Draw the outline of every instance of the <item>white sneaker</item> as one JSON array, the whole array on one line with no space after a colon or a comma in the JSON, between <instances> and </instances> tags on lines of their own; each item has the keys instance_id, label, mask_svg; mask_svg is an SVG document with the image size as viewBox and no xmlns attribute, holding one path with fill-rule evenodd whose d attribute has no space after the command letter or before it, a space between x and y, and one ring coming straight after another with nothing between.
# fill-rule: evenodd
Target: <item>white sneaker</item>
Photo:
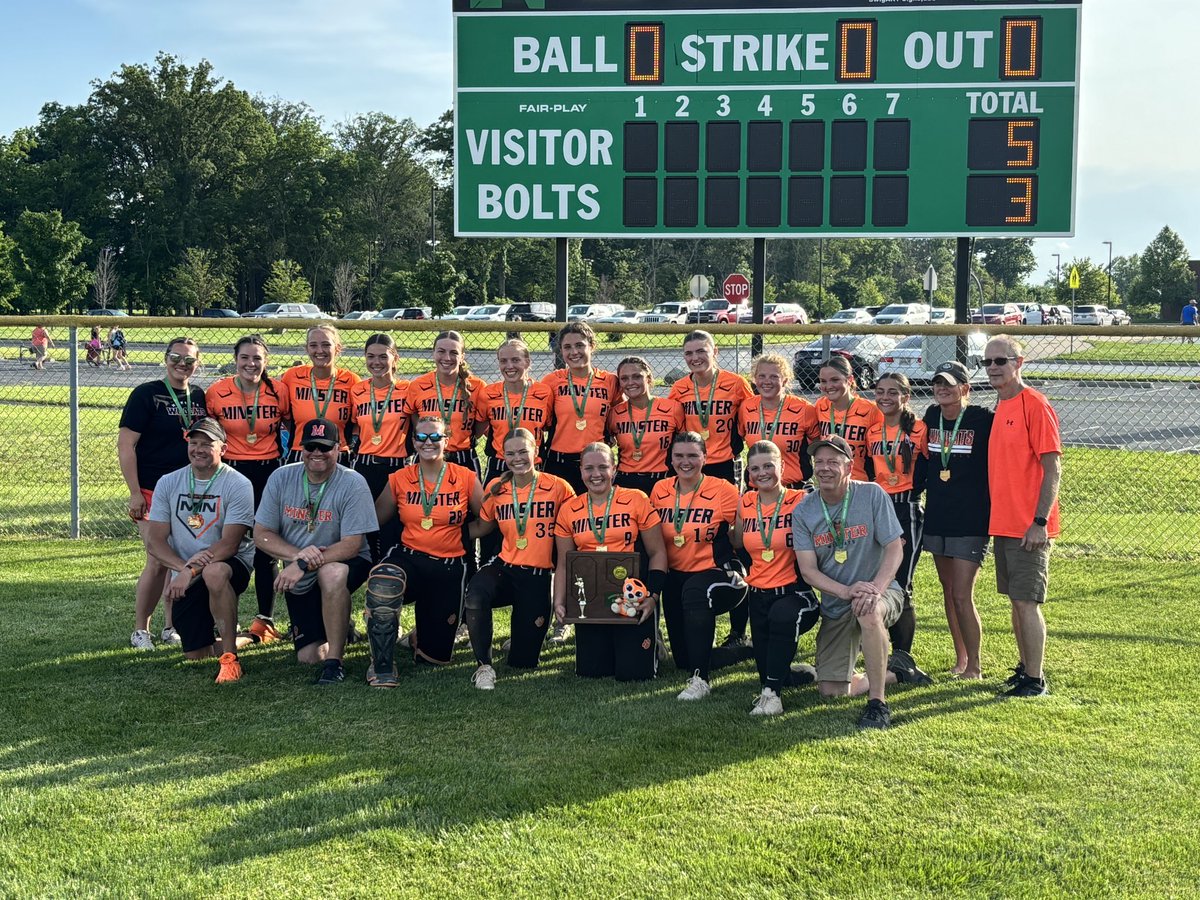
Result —
<instances>
[{"instance_id":1,"label":"white sneaker","mask_svg":"<svg viewBox=\"0 0 1200 900\"><path fill-rule=\"evenodd\" d=\"M142 650L153 650L154 647L150 633L146 630L135 630L131 635L130 642L131 648Z\"/></svg>"},{"instance_id":2,"label":"white sneaker","mask_svg":"<svg viewBox=\"0 0 1200 900\"><path fill-rule=\"evenodd\" d=\"M478 666L472 678L472 682L477 689L484 690L494 690L497 676L493 667L487 664Z\"/></svg>"},{"instance_id":3,"label":"white sneaker","mask_svg":"<svg viewBox=\"0 0 1200 900\"><path fill-rule=\"evenodd\" d=\"M174 627L163 628L160 637L162 642L174 646L181 646L181 638Z\"/></svg>"},{"instance_id":4,"label":"white sneaker","mask_svg":"<svg viewBox=\"0 0 1200 900\"><path fill-rule=\"evenodd\" d=\"M766 716L779 715L784 711L781 699L772 689L764 687L760 695L750 713L755 716Z\"/></svg>"},{"instance_id":5,"label":"white sneaker","mask_svg":"<svg viewBox=\"0 0 1200 900\"><path fill-rule=\"evenodd\" d=\"M560 644L564 643L569 639L571 632L571 625L567 623L560 623L555 626L547 640L549 643Z\"/></svg>"},{"instance_id":6,"label":"white sneaker","mask_svg":"<svg viewBox=\"0 0 1200 900\"><path fill-rule=\"evenodd\" d=\"M469 641L469 631L465 622L461 622L456 631L454 639L454 644L459 645Z\"/></svg>"},{"instance_id":7,"label":"white sneaker","mask_svg":"<svg viewBox=\"0 0 1200 900\"><path fill-rule=\"evenodd\" d=\"M689 680L685 689L677 695L677 700L688 701L700 700L709 695L711 691L709 684L701 677L697 669L694 674Z\"/></svg>"}]
</instances>

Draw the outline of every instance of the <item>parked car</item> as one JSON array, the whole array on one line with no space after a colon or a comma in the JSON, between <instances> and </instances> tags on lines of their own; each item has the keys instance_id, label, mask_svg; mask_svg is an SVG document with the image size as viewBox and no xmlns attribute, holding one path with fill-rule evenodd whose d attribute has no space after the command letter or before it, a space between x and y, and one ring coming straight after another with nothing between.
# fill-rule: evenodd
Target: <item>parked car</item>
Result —
<instances>
[{"instance_id":1,"label":"parked car","mask_svg":"<svg viewBox=\"0 0 1200 900\"><path fill-rule=\"evenodd\" d=\"M199 315L203 318L240 318L240 314L236 310L218 307L210 307L203 310Z\"/></svg>"},{"instance_id":2,"label":"parked car","mask_svg":"<svg viewBox=\"0 0 1200 900\"><path fill-rule=\"evenodd\" d=\"M495 322L505 322L511 304L491 304L477 307L461 321L470 322L488 321Z\"/></svg>"},{"instance_id":3,"label":"parked car","mask_svg":"<svg viewBox=\"0 0 1200 900\"><path fill-rule=\"evenodd\" d=\"M1051 324L1050 319L1050 308L1038 303L1019 304L1022 310L1022 324L1027 325L1036 325Z\"/></svg>"},{"instance_id":4,"label":"parked car","mask_svg":"<svg viewBox=\"0 0 1200 900\"><path fill-rule=\"evenodd\" d=\"M467 306L457 306L449 313L442 317L443 320L462 320L479 307L469 305Z\"/></svg>"},{"instance_id":5,"label":"parked car","mask_svg":"<svg viewBox=\"0 0 1200 900\"><path fill-rule=\"evenodd\" d=\"M830 342L830 352L845 356L849 359L858 387L864 389L873 386L877 376L881 356L897 344L895 336L871 334L859 334L844 336L832 336ZM817 338L794 353L793 366L797 379L802 389L815 390L818 384L818 376L820 365L826 357L822 338Z\"/></svg>"},{"instance_id":6,"label":"parked car","mask_svg":"<svg viewBox=\"0 0 1200 900\"><path fill-rule=\"evenodd\" d=\"M955 311L951 308L933 308L930 312L930 324L955 324Z\"/></svg>"},{"instance_id":7,"label":"parked car","mask_svg":"<svg viewBox=\"0 0 1200 900\"><path fill-rule=\"evenodd\" d=\"M1070 308L1065 305L1052 305L1048 306L1050 319L1049 324L1071 324L1073 317Z\"/></svg>"},{"instance_id":8,"label":"parked car","mask_svg":"<svg viewBox=\"0 0 1200 900\"><path fill-rule=\"evenodd\" d=\"M956 358L956 335L913 335L906 337L880 357L878 368L878 376L890 373L904 374L912 383L931 383L935 368L942 363ZM980 332L967 334L967 356L966 363L972 381L987 381L986 371L979 366L988 338Z\"/></svg>"},{"instance_id":9,"label":"parked car","mask_svg":"<svg viewBox=\"0 0 1200 900\"><path fill-rule=\"evenodd\" d=\"M763 324L768 325L801 324L808 324L808 316L804 309L797 304L787 303L770 303L764 305ZM752 307L748 304L744 304L738 314L738 323L747 324L752 322Z\"/></svg>"},{"instance_id":10,"label":"parked car","mask_svg":"<svg viewBox=\"0 0 1200 900\"><path fill-rule=\"evenodd\" d=\"M928 324L930 320L930 307L925 304L888 304L873 317L874 324L883 325L913 325Z\"/></svg>"},{"instance_id":11,"label":"parked car","mask_svg":"<svg viewBox=\"0 0 1200 900\"><path fill-rule=\"evenodd\" d=\"M1127 325L1131 324L1131 318L1125 310L1117 308L1108 310L1113 318L1112 325Z\"/></svg>"},{"instance_id":12,"label":"parked car","mask_svg":"<svg viewBox=\"0 0 1200 900\"><path fill-rule=\"evenodd\" d=\"M834 315L822 321L827 323L848 324L873 324L873 315L866 308L850 308L839 310Z\"/></svg>"},{"instance_id":13,"label":"parked car","mask_svg":"<svg viewBox=\"0 0 1200 900\"><path fill-rule=\"evenodd\" d=\"M1072 319L1072 325L1086 325L1107 326L1113 324L1113 315L1104 305L1084 305L1076 307Z\"/></svg>"},{"instance_id":14,"label":"parked car","mask_svg":"<svg viewBox=\"0 0 1200 900\"><path fill-rule=\"evenodd\" d=\"M623 309L608 315L591 320L596 323L611 324L640 324L645 313L637 310Z\"/></svg>"},{"instance_id":15,"label":"parked car","mask_svg":"<svg viewBox=\"0 0 1200 900\"><path fill-rule=\"evenodd\" d=\"M507 321L542 322L554 322L556 317L556 309L554 304L546 302L533 302L531 303L519 303L511 304L507 314Z\"/></svg>"},{"instance_id":16,"label":"parked car","mask_svg":"<svg viewBox=\"0 0 1200 900\"><path fill-rule=\"evenodd\" d=\"M727 324L737 322L741 309L741 304L733 304L722 298L714 298L704 302L697 312L696 324Z\"/></svg>"},{"instance_id":17,"label":"parked car","mask_svg":"<svg viewBox=\"0 0 1200 900\"><path fill-rule=\"evenodd\" d=\"M688 320L688 314L692 307L686 303L669 302L657 304L641 319L645 323L659 323L686 324Z\"/></svg>"},{"instance_id":18,"label":"parked car","mask_svg":"<svg viewBox=\"0 0 1200 900\"><path fill-rule=\"evenodd\" d=\"M982 324L997 325L1022 324L1022 313L1019 307L1014 303L1006 303L1004 304L984 304L981 312L973 312L971 316L971 324Z\"/></svg>"},{"instance_id":19,"label":"parked car","mask_svg":"<svg viewBox=\"0 0 1200 900\"><path fill-rule=\"evenodd\" d=\"M379 313L374 310L358 310L347 313L342 319L348 321L376 319L379 318Z\"/></svg>"},{"instance_id":20,"label":"parked car","mask_svg":"<svg viewBox=\"0 0 1200 900\"><path fill-rule=\"evenodd\" d=\"M333 319L333 317L321 311L315 304L307 303L269 303L261 305L252 312L245 314L244 318L278 318Z\"/></svg>"},{"instance_id":21,"label":"parked car","mask_svg":"<svg viewBox=\"0 0 1200 900\"><path fill-rule=\"evenodd\" d=\"M123 310L107 308L87 310L86 316L128 316L127 312Z\"/></svg>"},{"instance_id":22,"label":"parked car","mask_svg":"<svg viewBox=\"0 0 1200 900\"><path fill-rule=\"evenodd\" d=\"M567 311L567 321L584 320L594 320L604 316L611 315L625 307L621 304L609 304L598 303L594 304L579 304L571 305Z\"/></svg>"}]
</instances>

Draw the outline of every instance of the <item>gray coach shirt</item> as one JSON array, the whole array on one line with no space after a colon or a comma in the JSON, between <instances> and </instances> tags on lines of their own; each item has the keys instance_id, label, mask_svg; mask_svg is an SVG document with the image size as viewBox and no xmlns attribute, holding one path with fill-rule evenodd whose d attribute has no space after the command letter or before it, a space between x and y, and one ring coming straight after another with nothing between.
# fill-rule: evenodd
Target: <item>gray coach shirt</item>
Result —
<instances>
[{"instance_id":1,"label":"gray coach shirt","mask_svg":"<svg viewBox=\"0 0 1200 900\"><path fill-rule=\"evenodd\" d=\"M156 485L149 517L151 521L168 522L170 526L169 545L186 560L198 552L209 548L218 541L225 525L243 525L250 529L254 522L253 487L245 476L228 466L223 466L219 475L205 489L205 480L196 483L197 497L191 497L190 465L162 476ZM252 572L254 544L249 529L234 554ZM193 514L202 516L202 523L193 527L187 523Z\"/></svg>"},{"instance_id":2,"label":"gray coach shirt","mask_svg":"<svg viewBox=\"0 0 1200 900\"><path fill-rule=\"evenodd\" d=\"M811 493L797 506L793 515L793 541L795 550L815 551L820 572L843 585L872 580L878 572L883 558L883 547L902 536L902 530L889 497L881 487L874 483L852 481L849 486L850 500L846 516L846 538L847 562L840 564L834 558L834 536L825 519L819 493ZM823 614L831 618L839 618L849 610L850 602L822 592L821 605ZM840 517L842 505L838 503L829 509L829 518L836 523ZM900 589L894 579L888 587Z\"/></svg>"},{"instance_id":3,"label":"gray coach shirt","mask_svg":"<svg viewBox=\"0 0 1200 900\"><path fill-rule=\"evenodd\" d=\"M373 500L366 481L362 475L339 465L335 467L322 498L314 531L310 533L307 526L307 507L303 480L304 466L302 462L282 466L270 475L255 517L255 525L278 533L283 540L298 548L311 546L328 547L351 535L365 535L378 529ZM304 575L291 592L300 595L309 590L317 577L314 569ZM358 556L370 561L368 544L364 536L360 542ZM315 500L321 485L311 485L311 494Z\"/></svg>"}]
</instances>

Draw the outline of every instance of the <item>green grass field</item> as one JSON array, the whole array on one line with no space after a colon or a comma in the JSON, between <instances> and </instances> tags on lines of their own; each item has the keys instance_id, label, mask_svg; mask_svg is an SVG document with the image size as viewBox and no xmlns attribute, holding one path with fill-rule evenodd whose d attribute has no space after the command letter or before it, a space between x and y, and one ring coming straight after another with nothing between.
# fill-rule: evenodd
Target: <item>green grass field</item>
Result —
<instances>
[{"instance_id":1,"label":"green grass field","mask_svg":"<svg viewBox=\"0 0 1200 900\"><path fill-rule=\"evenodd\" d=\"M1200 610L1193 564L1059 556L1053 564L1047 669L1053 694L1034 701L999 701L994 694L1014 655L1005 603L996 598L989 564L977 590L985 626L985 684L956 684L945 673L953 658L927 560L919 567L917 656L936 677L933 687L893 690L894 726L887 733L857 734L858 701L821 702L810 687L785 693L786 714L768 722L747 716L757 683L748 664L715 676L713 697L685 707L673 698L684 678L674 671L640 686L576 680L571 645L550 652L539 671L517 676L503 670L495 693L474 692L465 649L446 670L415 672L404 662L400 689L379 693L362 684L366 652L358 645L347 655L350 682L321 690L279 645L243 653L247 676L238 685L215 686L213 663L184 663L174 650L139 653L126 647L139 552L129 543L4 541L0 606L6 626L4 691L0 693L0 894L7 897L149 896L780 897L1194 897L1200 865L1200 773L1193 727Z\"/></svg>"},{"instance_id":2,"label":"green grass field","mask_svg":"<svg viewBox=\"0 0 1200 900\"><path fill-rule=\"evenodd\" d=\"M1071 353L1065 353L1055 358L1059 360L1073 360L1097 363L1161 365L1187 365L1200 363L1200 344L1185 343L1176 338L1150 341L1095 340L1087 348Z\"/></svg>"}]
</instances>

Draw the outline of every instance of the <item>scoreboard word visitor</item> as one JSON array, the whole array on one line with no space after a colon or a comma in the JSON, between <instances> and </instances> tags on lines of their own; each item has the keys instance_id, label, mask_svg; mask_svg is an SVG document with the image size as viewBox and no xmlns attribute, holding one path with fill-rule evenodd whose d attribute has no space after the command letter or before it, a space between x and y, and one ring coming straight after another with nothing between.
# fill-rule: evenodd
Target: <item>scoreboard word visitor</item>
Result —
<instances>
[{"instance_id":1,"label":"scoreboard word visitor","mask_svg":"<svg viewBox=\"0 0 1200 900\"><path fill-rule=\"evenodd\" d=\"M456 43L455 146L456 233L465 236L655 237L829 235L1071 235L1073 226L1080 0L1011 4L966 0L847 0L834 4L756 0L747 8L718 0L454 0Z\"/></svg>"}]
</instances>

